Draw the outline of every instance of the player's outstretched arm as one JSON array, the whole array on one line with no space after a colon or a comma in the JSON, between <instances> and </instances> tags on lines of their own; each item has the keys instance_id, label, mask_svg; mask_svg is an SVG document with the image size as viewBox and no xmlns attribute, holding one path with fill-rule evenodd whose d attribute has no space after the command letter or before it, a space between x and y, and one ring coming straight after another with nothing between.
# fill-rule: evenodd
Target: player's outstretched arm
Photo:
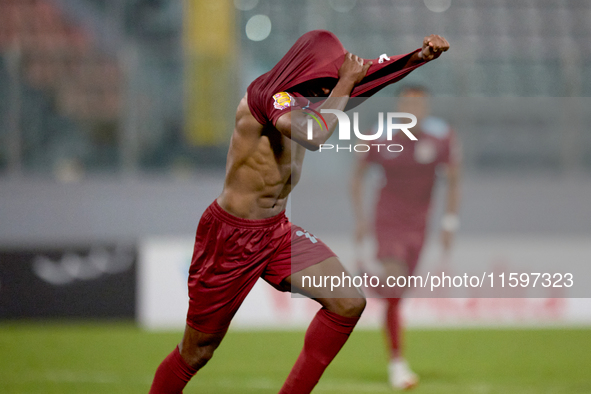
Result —
<instances>
[{"instance_id":1,"label":"player's outstretched arm","mask_svg":"<svg viewBox=\"0 0 591 394\"><path fill-rule=\"evenodd\" d=\"M406 66L408 67L420 62L425 61L430 61L438 58L444 52L448 51L450 47L449 43L444 37L437 35L430 35L424 38L421 51L414 53L409 60Z\"/></svg>"},{"instance_id":2,"label":"player's outstretched arm","mask_svg":"<svg viewBox=\"0 0 591 394\"><path fill-rule=\"evenodd\" d=\"M335 114L327 114L323 115L328 127L324 128L316 124L313 125L311 139L308 133L308 121L309 117L303 111L293 110L279 117L276 123L276 127L281 133L309 150L318 150L320 146L328 140L336 128L338 120ZM363 64L363 59L348 52L344 61L339 70L339 79L337 83L326 100L315 110L328 109L334 109L342 111L345 109L351 92L356 85L364 78L372 62Z\"/></svg>"}]
</instances>

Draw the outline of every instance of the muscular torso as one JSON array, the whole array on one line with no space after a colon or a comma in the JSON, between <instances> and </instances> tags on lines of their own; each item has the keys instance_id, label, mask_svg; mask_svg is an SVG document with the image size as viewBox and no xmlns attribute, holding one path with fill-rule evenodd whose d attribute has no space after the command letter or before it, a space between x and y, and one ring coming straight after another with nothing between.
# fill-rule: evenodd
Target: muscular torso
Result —
<instances>
[{"instance_id":1,"label":"muscular torso","mask_svg":"<svg viewBox=\"0 0 591 394\"><path fill-rule=\"evenodd\" d=\"M235 128L231 140L227 160L224 189L217 201L223 209L235 216L247 219L261 219L275 216L285 209L289 193L299 180L305 152L304 148L283 135L270 124L266 126L261 125L252 115L249 109L246 94L238 105Z\"/></svg>"}]
</instances>

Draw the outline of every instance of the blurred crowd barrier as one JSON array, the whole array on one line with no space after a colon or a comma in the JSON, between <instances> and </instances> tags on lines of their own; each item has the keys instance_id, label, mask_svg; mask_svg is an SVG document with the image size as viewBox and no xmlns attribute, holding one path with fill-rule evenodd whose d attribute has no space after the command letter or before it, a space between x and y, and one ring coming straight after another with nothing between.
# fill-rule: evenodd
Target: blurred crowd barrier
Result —
<instances>
[{"instance_id":1,"label":"blurred crowd barrier","mask_svg":"<svg viewBox=\"0 0 591 394\"><path fill-rule=\"evenodd\" d=\"M591 324L591 303L589 298L575 298L571 289L559 288L544 288L542 292L532 296L531 289L512 288L510 295L498 287L492 292L481 292L477 289L469 289L461 294L450 288L433 292L413 293L404 301L403 313L406 321L410 326L428 328L468 327L473 326L496 327L584 326ZM139 247L138 273L137 322L143 328L151 330L179 330L184 327L188 300L185 286L193 241L189 237L144 238ZM475 264L479 267L505 264L514 268L535 267L540 263L555 267L559 264L561 257L571 257L577 254L576 250L567 256L556 251L556 246L563 246L560 240L544 237L535 238L525 237L509 239L464 237L453 258L443 266L435 244L430 245L421 261L421 275L428 271L439 272L443 269L448 275L461 275L467 269L473 269ZM232 322L232 329L304 329L320 307L316 302L300 296L279 292L260 278L245 300ZM381 326L384 314L385 302L366 290L368 303L360 322L360 327L377 328ZM354 252L351 242L340 237L328 237L323 239L338 254L345 265L354 269ZM589 253L589 248L583 240L569 240L570 246L577 245L580 252ZM488 246L488 250L474 259L474 252L470 257L470 250L481 249L484 245ZM587 297L589 292L582 287L580 296ZM529 248L532 242L542 247L537 250ZM543 258L532 261L531 256ZM555 252L545 255L549 249ZM524 241L525 246L519 244Z\"/></svg>"},{"instance_id":2,"label":"blurred crowd barrier","mask_svg":"<svg viewBox=\"0 0 591 394\"><path fill-rule=\"evenodd\" d=\"M86 242L74 246L64 243L60 245L4 248L0 252L0 320L33 319L95 318L110 319L118 318L133 319L135 315L136 265L137 253L134 245L110 243Z\"/></svg>"}]
</instances>

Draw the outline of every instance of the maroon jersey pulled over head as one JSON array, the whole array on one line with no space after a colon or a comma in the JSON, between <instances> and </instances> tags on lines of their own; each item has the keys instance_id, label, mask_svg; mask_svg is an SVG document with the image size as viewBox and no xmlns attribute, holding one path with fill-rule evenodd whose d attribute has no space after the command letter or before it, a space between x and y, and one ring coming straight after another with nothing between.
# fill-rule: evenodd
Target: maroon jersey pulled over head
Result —
<instances>
[{"instance_id":1,"label":"maroon jersey pulled over head","mask_svg":"<svg viewBox=\"0 0 591 394\"><path fill-rule=\"evenodd\" d=\"M363 160L378 164L384 169L384 182L376 210L376 232L386 232L393 237L404 237L412 233L424 233L429 210L433 186L435 182L437 167L441 164L448 164L456 159L454 133L448 124L440 118L428 117L421 121L418 127L413 130L419 140L412 141L400 131L392 136L392 141L384 141L388 144L401 144L404 148L400 153L391 153L382 146L379 153L373 146L370 152L363 154Z\"/></svg>"},{"instance_id":2,"label":"maroon jersey pulled over head","mask_svg":"<svg viewBox=\"0 0 591 394\"><path fill-rule=\"evenodd\" d=\"M276 65L268 72L264 74L251 83L247 90L249 107L252 114L258 122L264 125L270 122L274 125L279 118L289 106L288 96L284 93L300 83L320 78L331 78L338 79L338 73L347 52L337 37L331 32L324 30L313 30L302 35ZM424 64L424 60L410 67L405 67L411 55L422 49L418 49L408 54L389 57L383 55L373 60L364 79L356 85L351 93L351 97L369 97L384 87L397 81L413 70ZM361 102L357 101L346 109L349 109ZM364 59L364 63L371 61ZM285 94L277 96L280 92Z\"/></svg>"}]
</instances>

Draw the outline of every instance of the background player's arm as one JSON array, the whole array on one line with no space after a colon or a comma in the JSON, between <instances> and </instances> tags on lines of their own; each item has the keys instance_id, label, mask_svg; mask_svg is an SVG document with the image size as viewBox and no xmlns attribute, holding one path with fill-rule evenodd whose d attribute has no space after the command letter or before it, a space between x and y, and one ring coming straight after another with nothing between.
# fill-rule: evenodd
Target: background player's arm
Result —
<instances>
[{"instance_id":1,"label":"background player's arm","mask_svg":"<svg viewBox=\"0 0 591 394\"><path fill-rule=\"evenodd\" d=\"M363 185L365 176L369 167L369 163L361 158L357 158L351 181L351 192L355 223L355 238L356 242L361 242L368 232L369 225L364 212L363 195Z\"/></svg>"},{"instance_id":2,"label":"background player's arm","mask_svg":"<svg viewBox=\"0 0 591 394\"><path fill-rule=\"evenodd\" d=\"M442 225L441 240L443 248L446 252L450 250L455 232L457 229L459 222L457 218L459 210L460 196L461 161L459 150L459 146L452 146L453 154L453 158L447 166L446 170L447 184L446 199L447 197L445 213ZM453 143L453 145L457 145L457 143Z\"/></svg>"},{"instance_id":3,"label":"background player's arm","mask_svg":"<svg viewBox=\"0 0 591 394\"><path fill-rule=\"evenodd\" d=\"M277 121L275 126L281 133L309 150L318 150L321 144L326 142L336 128L338 121L336 115L330 114L323 115L328 127L327 129L322 128L316 124L313 125L313 138L308 140L308 118L303 111L290 111L280 117ZM362 59L348 52L342 65L339 70L339 80L327 99L315 110L326 109L335 109L343 111L345 108L352 90L365 76L372 63L370 62L364 65Z\"/></svg>"}]
</instances>

